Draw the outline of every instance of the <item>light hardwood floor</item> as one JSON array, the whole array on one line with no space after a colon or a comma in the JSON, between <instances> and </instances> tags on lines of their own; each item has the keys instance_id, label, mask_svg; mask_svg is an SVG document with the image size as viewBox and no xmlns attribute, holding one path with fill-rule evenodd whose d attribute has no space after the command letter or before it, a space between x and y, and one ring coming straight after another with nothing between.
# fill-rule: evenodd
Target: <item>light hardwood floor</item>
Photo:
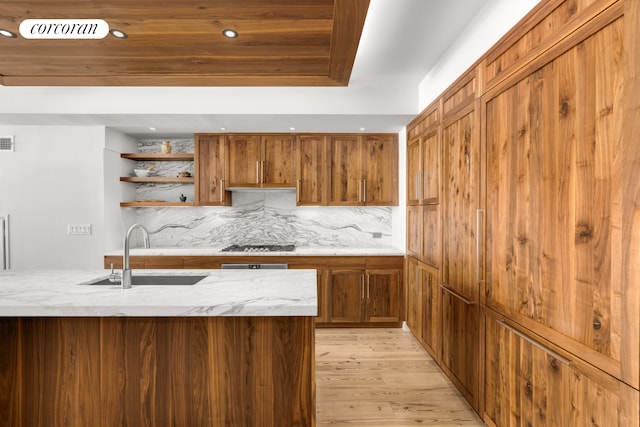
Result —
<instances>
[{"instance_id":1,"label":"light hardwood floor","mask_svg":"<svg viewBox=\"0 0 640 427\"><path fill-rule=\"evenodd\" d=\"M410 333L401 329L316 329L316 376L317 398L317 427L329 426L370 427L395 427L425 425L450 426L484 426L484 424Z\"/></svg>"}]
</instances>

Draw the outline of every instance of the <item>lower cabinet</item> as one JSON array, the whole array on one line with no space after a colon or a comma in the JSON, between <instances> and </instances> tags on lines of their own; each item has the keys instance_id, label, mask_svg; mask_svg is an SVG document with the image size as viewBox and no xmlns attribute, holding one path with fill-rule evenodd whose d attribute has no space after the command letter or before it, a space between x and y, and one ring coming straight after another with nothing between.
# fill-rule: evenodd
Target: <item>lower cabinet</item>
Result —
<instances>
[{"instance_id":1,"label":"lower cabinet","mask_svg":"<svg viewBox=\"0 0 640 427\"><path fill-rule=\"evenodd\" d=\"M332 323L373 323L377 324L398 323L402 321L401 314L401 270L336 269L328 271L328 321Z\"/></svg>"},{"instance_id":2,"label":"lower cabinet","mask_svg":"<svg viewBox=\"0 0 640 427\"><path fill-rule=\"evenodd\" d=\"M269 262L288 264L290 269L317 269L318 303L318 315L315 323L320 326L340 326L340 324L358 326L373 325L377 326L400 327L403 320L403 299L404 256L353 256L349 257L285 256L269 256ZM245 263L260 263L266 261L264 256L131 256L131 265L133 269L219 269L222 263L228 262ZM122 256L104 256L104 267L122 269Z\"/></svg>"},{"instance_id":3,"label":"lower cabinet","mask_svg":"<svg viewBox=\"0 0 640 427\"><path fill-rule=\"evenodd\" d=\"M481 361L480 350L480 319L479 304L468 300L440 285L442 300L442 325L441 329L442 337L441 365L462 394L477 412L479 408L479 381Z\"/></svg>"},{"instance_id":4,"label":"lower cabinet","mask_svg":"<svg viewBox=\"0 0 640 427\"><path fill-rule=\"evenodd\" d=\"M487 309L485 320L485 351L484 418L490 425L501 426L628 426L639 425L639 392L633 388L558 348Z\"/></svg>"},{"instance_id":5,"label":"lower cabinet","mask_svg":"<svg viewBox=\"0 0 640 427\"><path fill-rule=\"evenodd\" d=\"M406 266L407 302L407 324L414 335L436 361L440 361L441 341L441 298L439 284L439 271L433 267L420 262L414 258L408 257Z\"/></svg>"}]
</instances>

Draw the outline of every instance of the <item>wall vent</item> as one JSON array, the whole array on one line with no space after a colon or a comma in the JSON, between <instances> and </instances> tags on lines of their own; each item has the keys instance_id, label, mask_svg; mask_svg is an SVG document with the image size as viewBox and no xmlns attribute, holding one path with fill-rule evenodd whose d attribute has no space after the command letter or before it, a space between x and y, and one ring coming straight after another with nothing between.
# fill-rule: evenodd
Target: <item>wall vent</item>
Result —
<instances>
[{"instance_id":1,"label":"wall vent","mask_svg":"<svg viewBox=\"0 0 640 427\"><path fill-rule=\"evenodd\" d=\"M14 136L0 136L0 152L11 152L15 151Z\"/></svg>"}]
</instances>

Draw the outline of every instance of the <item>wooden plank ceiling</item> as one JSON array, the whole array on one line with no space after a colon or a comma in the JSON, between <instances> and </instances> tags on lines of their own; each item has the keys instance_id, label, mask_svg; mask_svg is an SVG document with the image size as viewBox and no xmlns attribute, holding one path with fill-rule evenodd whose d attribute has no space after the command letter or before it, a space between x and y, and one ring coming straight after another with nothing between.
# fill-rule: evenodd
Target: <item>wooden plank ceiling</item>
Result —
<instances>
[{"instance_id":1,"label":"wooden plank ceiling","mask_svg":"<svg viewBox=\"0 0 640 427\"><path fill-rule=\"evenodd\" d=\"M13 32L17 38L0 37L0 84L9 86L344 86L348 83L370 0L58 0L1 0L0 5L0 28ZM47 40L25 39L19 35L19 24L26 19L104 19L110 28L122 30L129 36L125 40L109 36L98 40ZM235 39L224 38L221 31L226 28L235 29L240 35Z\"/></svg>"}]
</instances>

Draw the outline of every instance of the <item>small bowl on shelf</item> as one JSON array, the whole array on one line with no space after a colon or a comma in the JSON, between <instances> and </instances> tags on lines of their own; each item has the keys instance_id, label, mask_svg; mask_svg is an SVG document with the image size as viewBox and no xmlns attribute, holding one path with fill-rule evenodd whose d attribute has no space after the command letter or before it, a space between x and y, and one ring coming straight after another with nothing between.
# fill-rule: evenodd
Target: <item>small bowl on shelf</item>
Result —
<instances>
[{"instance_id":1,"label":"small bowl on shelf","mask_svg":"<svg viewBox=\"0 0 640 427\"><path fill-rule=\"evenodd\" d=\"M149 177L152 173L152 171L147 169L134 169L134 174L138 177Z\"/></svg>"}]
</instances>

